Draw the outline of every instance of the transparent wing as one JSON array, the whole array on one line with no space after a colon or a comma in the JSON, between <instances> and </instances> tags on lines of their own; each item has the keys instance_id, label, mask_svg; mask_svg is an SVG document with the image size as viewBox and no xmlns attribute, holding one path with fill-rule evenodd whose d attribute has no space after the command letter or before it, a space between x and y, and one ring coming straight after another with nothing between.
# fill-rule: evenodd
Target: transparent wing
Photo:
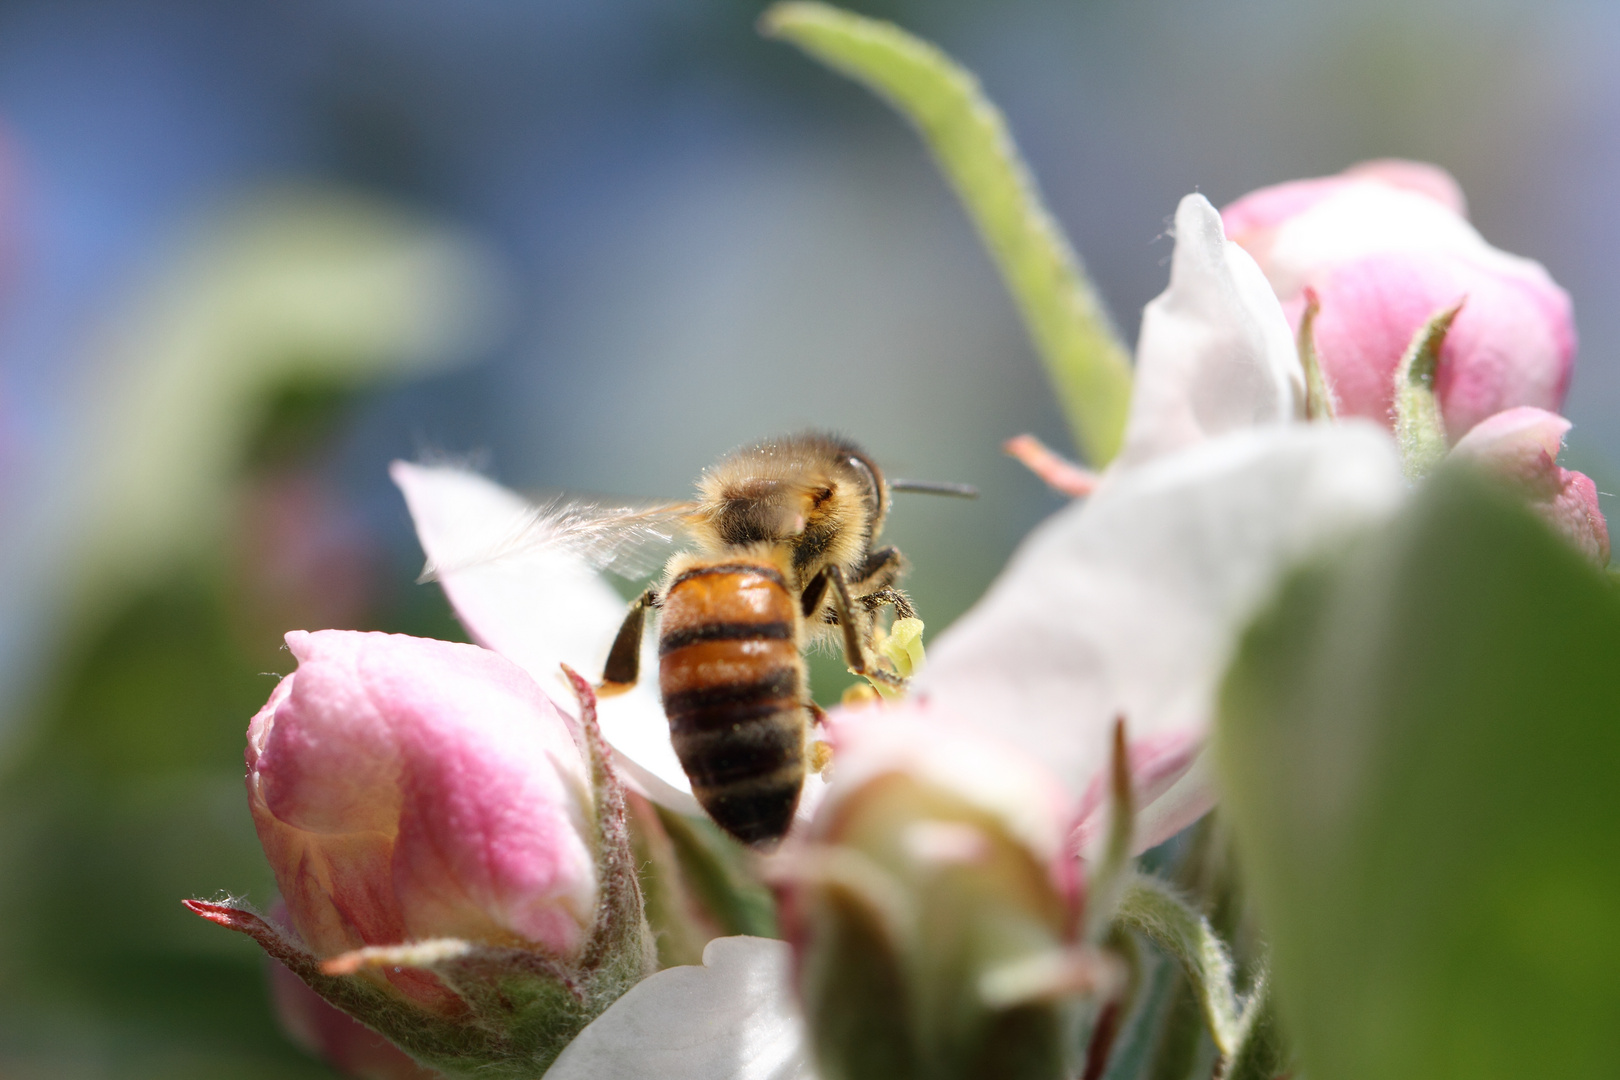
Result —
<instances>
[{"instance_id":1,"label":"transparent wing","mask_svg":"<svg viewBox=\"0 0 1620 1080\"><path fill-rule=\"evenodd\" d=\"M421 578L429 581L448 574L493 563L519 561L552 553L566 553L580 558L592 567L632 580L646 577L658 570L681 543L688 515L697 508L694 503L665 503L639 506L607 505L586 499L559 497L531 507L503 536L493 538L488 547L456 560L455 564L428 563Z\"/></svg>"}]
</instances>

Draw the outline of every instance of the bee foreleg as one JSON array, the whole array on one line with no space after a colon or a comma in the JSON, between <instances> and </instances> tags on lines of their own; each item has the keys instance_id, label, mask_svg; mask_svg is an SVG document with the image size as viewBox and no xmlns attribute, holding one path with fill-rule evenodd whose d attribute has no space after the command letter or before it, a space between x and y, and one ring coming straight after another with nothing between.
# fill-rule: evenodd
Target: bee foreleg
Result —
<instances>
[{"instance_id":1,"label":"bee foreleg","mask_svg":"<svg viewBox=\"0 0 1620 1080\"><path fill-rule=\"evenodd\" d=\"M607 697L626 692L636 684L639 674L641 645L647 608L660 605L657 590L649 588L632 603L611 648L605 665L601 682L596 689L598 697Z\"/></svg>"},{"instance_id":2,"label":"bee foreleg","mask_svg":"<svg viewBox=\"0 0 1620 1080\"><path fill-rule=\"evenodd\" d=\"M869 655L865 638L869 632L869 619L861 619L855 609L841 566L831 565L824 570L834 610L843 633L846 664L852 673L896 686L905 686L904 679L878 666Z\"/></svg>"},{"instance_id":3,"label":"bee foreleg","mask_svg":"<svg viewBox=\"0 0 1620 1080\"><path fill-rule=\"evenodd\" d=\"M825 600L828 588L828 569L824 568L807 583L801 595L801 613L806 618L811 618L818 611ZM829 622L836 622L829 616L833 613L828 612L822 617Z\"/></svg>"}]
</instances>

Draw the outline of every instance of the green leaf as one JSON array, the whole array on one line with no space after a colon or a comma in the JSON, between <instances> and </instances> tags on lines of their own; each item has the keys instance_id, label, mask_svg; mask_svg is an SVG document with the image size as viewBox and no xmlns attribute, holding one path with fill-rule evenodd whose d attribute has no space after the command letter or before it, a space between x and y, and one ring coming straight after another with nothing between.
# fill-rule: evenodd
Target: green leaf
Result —
<instances>
[{"instance_id":1,"label":"green leaf","mask_svg":"<svg viewBox=\"0 0 1620 1080\"><path fill-rule=\"evenodd\" d=\"M1463 305L1459 304L1436 313L1414 335L1396 370L1394 399L1396 436L1402 452L1408 478L1417 479L1429 474L1445 456L1448 446L1445 427L1434 389L1440 349L1452 323Z\"/></svg>"},{"instance_id":2,"label":"green leaf","mask_svg":"<svg viewBox=\"0 0 1620 1080\"><path fill-rule=\"evenodd\" d=\"M1076 255L1042 201L1034 181L1019 154L1001 113L985 98L977 79L936 48L891 24L858 16L821 3L779 3L766 11L759 26L766 36L783 38L882 97L916 126L971 216L1018 305L1036 347L1045 362L1080 448L1093 467L1105 464L1120 449L1132 379L1127 355Z\"/></svg>"},{"instance_id":3,"label":"green leaf","mask_svg":"<svg viewBox=\"0 0 1620 1080\"><path fill-rule=\"evenodd\" d=\"M1620 801L1620 679L1615 678L1620 602L1613 585L1526 511L1461 469L1442 469L1393 524L1332 562L1298 573L1247 635L1224 687L1215 749L1224 800L1271 952L1280 1016L1311 1080L1522 1080L1532 1077L1585 1080L1614 1076L1620 1052Z\"/></svg>"}]
</instances>

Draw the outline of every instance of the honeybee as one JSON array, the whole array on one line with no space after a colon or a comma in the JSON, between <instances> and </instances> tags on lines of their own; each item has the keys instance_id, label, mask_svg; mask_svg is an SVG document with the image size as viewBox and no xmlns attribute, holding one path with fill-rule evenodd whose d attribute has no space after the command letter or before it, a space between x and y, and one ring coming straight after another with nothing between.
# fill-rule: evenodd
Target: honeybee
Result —
<instances>
[{"instance_id":1,"label":"honeybee","mask_svg":"<svg viewBox=\"0 0 1620 1080\"><path fill-rule=\"evenodd\" d=\"M957 485L886 481L880 468L857 445L833 435L810 433L762 441L729 454L701 475L697 501L682 508L681 518L696 547L670 558L660 583L634 599L607 658L598 693L611 696L636 684L647 611L658 609L659 686L674 748L700 805L721 828L750 846L770 846L789 830L804 782L816 708L810 698L803 652L816 637L834 636L852 672L898 687L905 681L874 658L875 614L887 605L901 618L916 617L910 599L896 586L907 564L895 546L875 547L896 489L973 496L972 489Z\"/></svg>"}]
</instances>

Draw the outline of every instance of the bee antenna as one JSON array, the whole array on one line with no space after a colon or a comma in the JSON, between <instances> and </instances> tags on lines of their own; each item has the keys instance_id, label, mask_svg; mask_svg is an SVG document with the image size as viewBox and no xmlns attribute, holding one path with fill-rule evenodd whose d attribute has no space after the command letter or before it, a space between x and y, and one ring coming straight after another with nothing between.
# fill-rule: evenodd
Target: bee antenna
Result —
<instances>
[{"instance_id":1,"label":"bee antenna","mask_svg":"<svg viewBox=\"0 0 1620 1080\"><path fill-rule=\"evenodd\" d=\"M970 499L978 498L979 493L978 489L968 484L900 479L890 481L890 488L896 492L907 492L939 495Z\"/></svg>"}]
</instances>

